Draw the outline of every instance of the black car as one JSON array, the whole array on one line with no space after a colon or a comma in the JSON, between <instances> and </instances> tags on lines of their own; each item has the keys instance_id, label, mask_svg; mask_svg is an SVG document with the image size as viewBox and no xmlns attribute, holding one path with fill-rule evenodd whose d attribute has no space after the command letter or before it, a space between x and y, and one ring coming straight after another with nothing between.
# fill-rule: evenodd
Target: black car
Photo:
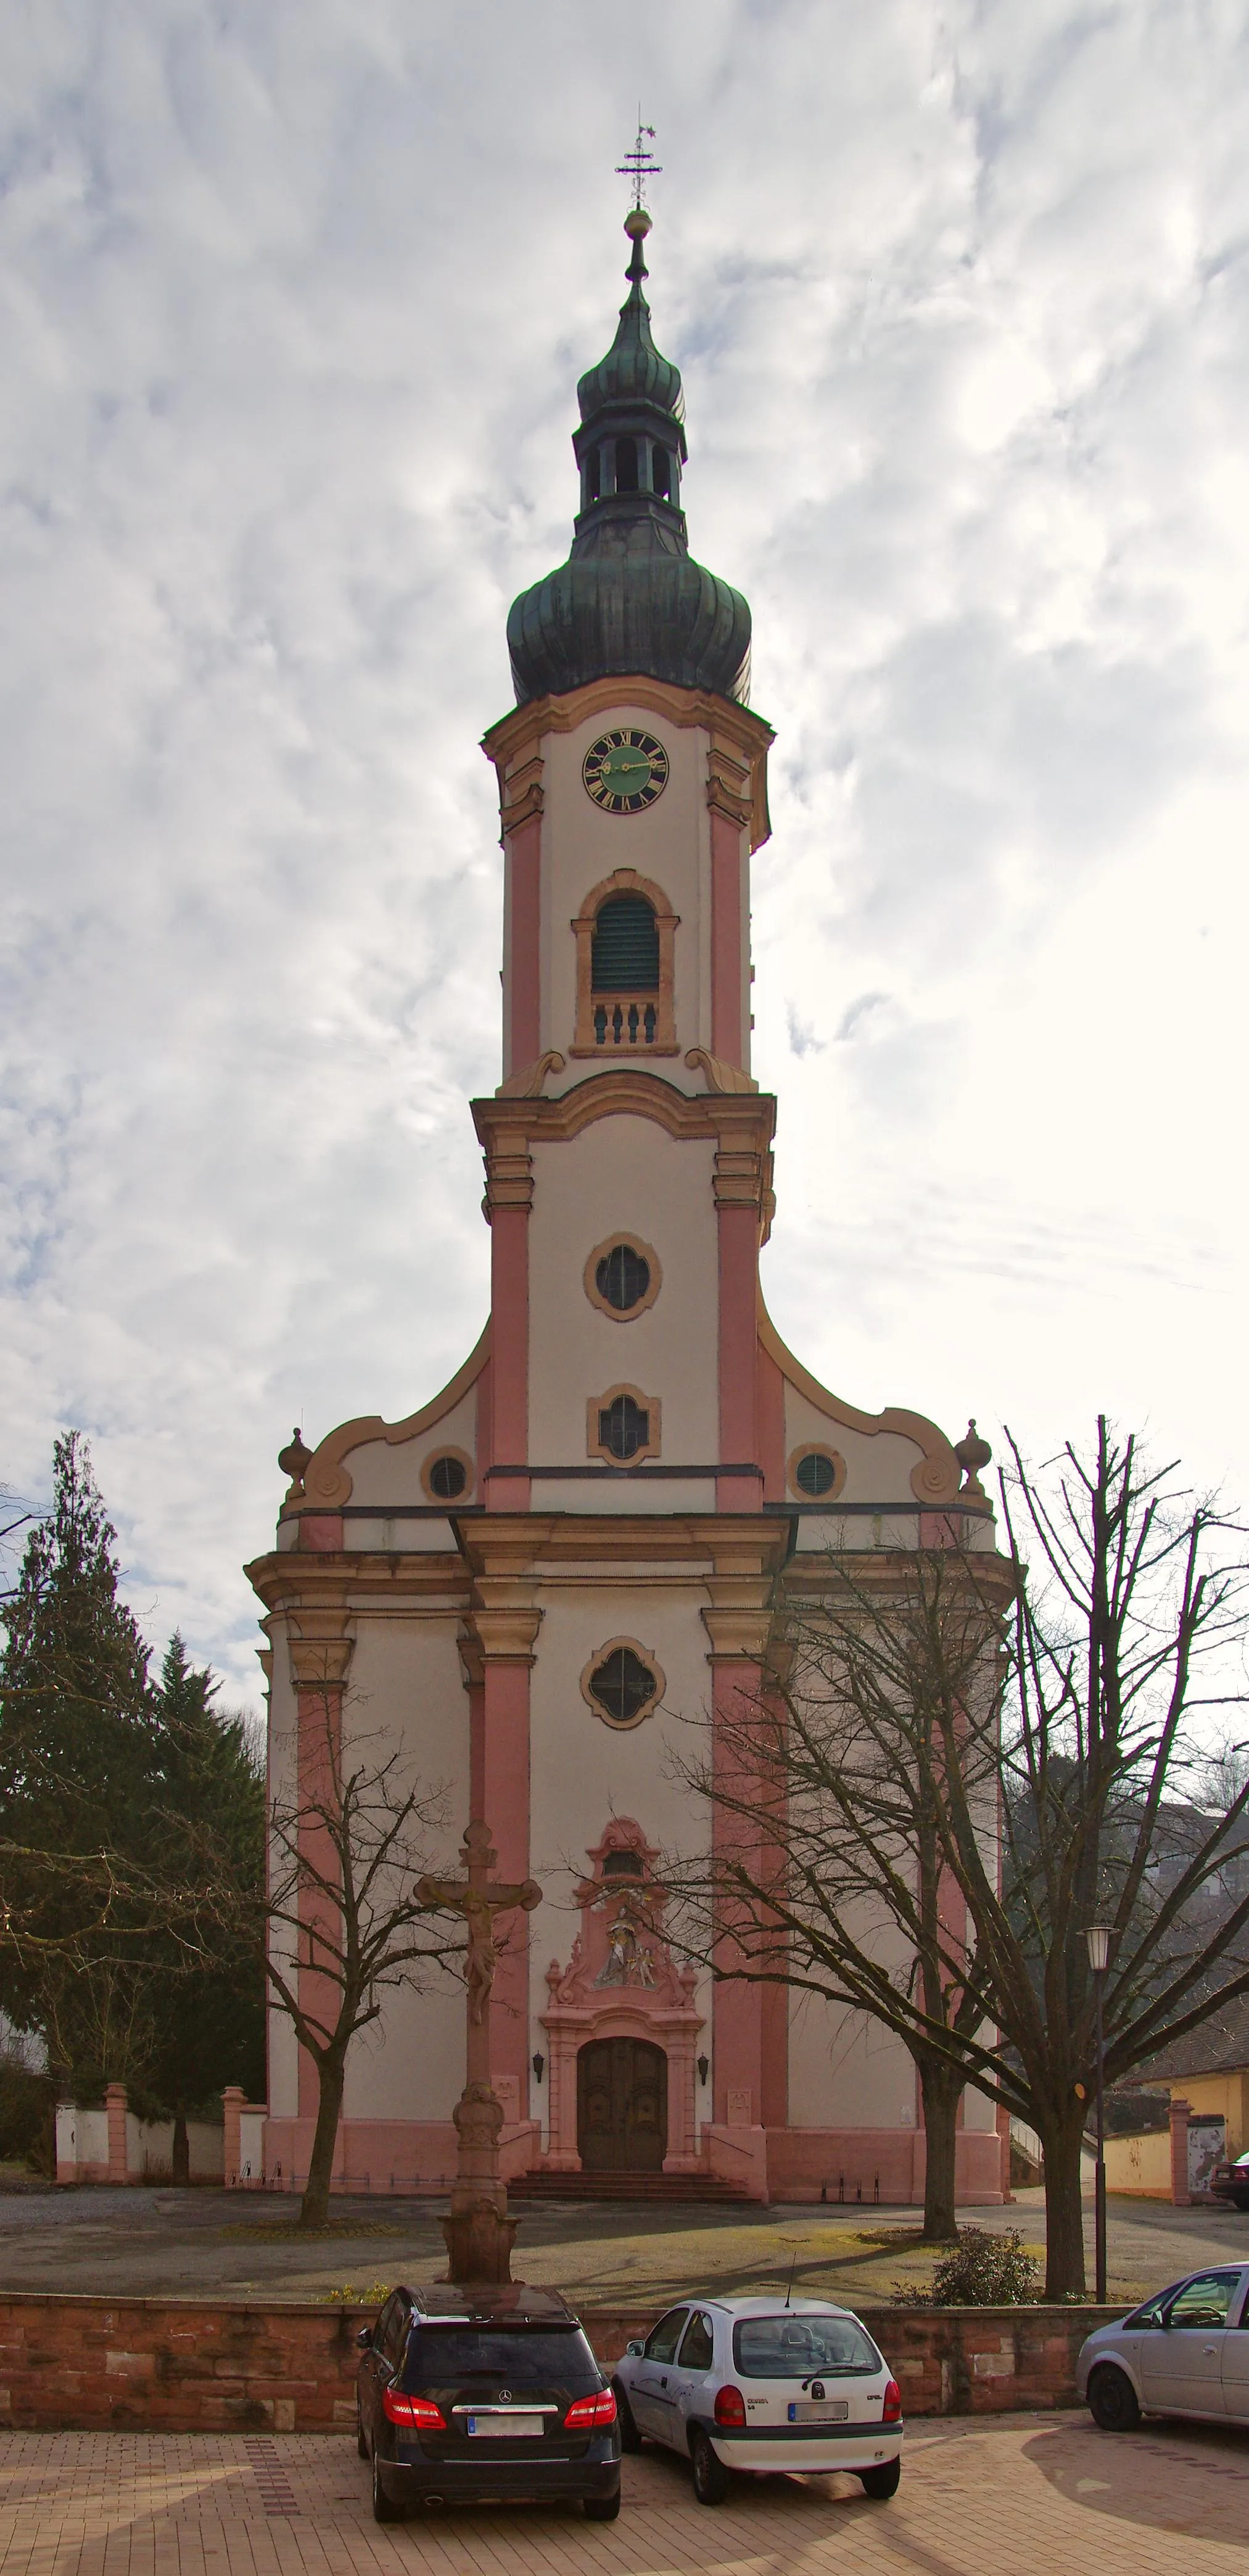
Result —
<instances>
[{"instance_id":1,"label":"black car","mask_svg":"<svg viewBox=\"0 0 1249 2576\"><path fill-rule=\"evenodd\" d=\"M1225 2161L1215 2166L1210 2173L1208 2187L1213 2196L1230 2201L1238 2210L1249 2210L1249 2151L1232 2161Z\"/></svg>"},{"instance_id":2,"label":"black car","mask_svg":"<svg viewBox=\"0 0 1249 2576\"><path fill-rule=\"evenodd\" d=\"M620 2441L615 2394L602 2376L577 2317L556 2292L517 2284L485 2289L394 2289L372 2327L361 2330L357 2390L359 2455L372 2461L373 2516L380 2522L397 2520L409 2504L580 2502L591 2520L614 2520L620 2506Z\"/></svg>"}]
</instances>

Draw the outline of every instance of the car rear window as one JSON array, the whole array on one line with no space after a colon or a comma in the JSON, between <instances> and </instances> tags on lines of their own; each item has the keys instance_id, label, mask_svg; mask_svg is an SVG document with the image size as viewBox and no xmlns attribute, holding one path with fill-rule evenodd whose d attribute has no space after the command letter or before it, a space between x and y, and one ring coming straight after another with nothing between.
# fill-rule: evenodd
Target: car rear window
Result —
<instances>
[{"instance_id":1,"label":"car rear window","mask_svg":"<svg viewBox=\"0 0 1249 2576\"><path fill-rule=\"evenodd\" d=\"M801 2379L811 2375L838 2376L875 2374L884 2366L880 2355L867 2333L853 2318L842 2316L798 2316L783 2312L776 2315L738 2320L733 2331L734 2366L740 2377L758 2379Z\"/></svg>"},{"instance_id":2,"label":"car rear window","mask_svg":"<svg viewBox=\"0 0 1249 2576\"><path fill-rule=\"evenodd\" d=\"M552 2386L578 2394L596 2390L603 2382L585 2337L580 2330L434 2325L416 2325L409 2336L401 2387L410 2393L478 2379L515 2390L534 2385Z\"/></svg>"}]
</instances>

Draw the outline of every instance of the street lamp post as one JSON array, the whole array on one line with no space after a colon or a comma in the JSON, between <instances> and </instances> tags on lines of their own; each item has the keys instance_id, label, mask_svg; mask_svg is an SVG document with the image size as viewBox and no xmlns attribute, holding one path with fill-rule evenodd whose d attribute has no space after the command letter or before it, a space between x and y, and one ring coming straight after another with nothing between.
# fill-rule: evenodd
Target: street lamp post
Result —
<instances>
[{"instance_id":1,"label":"street lamp post","mask_svg":"<svg viewBox=\"0 0 1249 2576\"><path fill-rule=\"evenodd\" d=\"M1103 1924L1087 1927L1085 1935L1090 1969L1095 1986L1097 2076L1096 2091L1095 2233L1096 2299L1098 2304L1105 2304L1107 2297L1107 2246L1104 2144L1103 2005L1103 1987L1113 1929Z\"/></svg>"}]
</instances>

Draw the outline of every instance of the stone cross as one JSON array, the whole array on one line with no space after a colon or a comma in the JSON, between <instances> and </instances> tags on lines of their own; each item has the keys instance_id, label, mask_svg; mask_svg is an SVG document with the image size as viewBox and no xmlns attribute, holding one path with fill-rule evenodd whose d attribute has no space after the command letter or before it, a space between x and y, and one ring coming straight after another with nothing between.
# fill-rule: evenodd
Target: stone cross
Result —
<instances>
[{"instance_id":1,"label":"stone cross","mask_svg":"<svg viewBox=\"0 0 1249 2576\"><path fill-rule=\"evenodd\" d=\"M448 2248L450 2280L460 2283L510 2280L510 2253L518 2222L508 2216L506 2189L499 2172L499 2138L504 2114L490 2083L490 1999L497 1962L493 1917L502 1912L531 1911L542 1901L542 1890L532 1878L515 1884L489 1879L497 1859L486 1823L477 1819L468 1825L461 1846L466 1873L462 1880L423 1876L417 1886L418 1901L429 1910L462 1914L468 1931L464 1970L467 1993L466 2084L453 2116L457 2132L457 2171L449 2218L440 2222Z\"/></svg>"}]
</instances>

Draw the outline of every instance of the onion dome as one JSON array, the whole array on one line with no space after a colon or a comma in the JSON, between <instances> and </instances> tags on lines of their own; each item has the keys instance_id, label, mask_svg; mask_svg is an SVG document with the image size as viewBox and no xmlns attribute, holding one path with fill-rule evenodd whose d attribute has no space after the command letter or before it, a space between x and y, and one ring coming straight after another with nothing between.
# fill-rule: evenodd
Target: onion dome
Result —
<instances>
[{"instance_id":1,"label":"onion dome","mask_svg":"<svg viewBox=\"0 0 1249 2576\"><path fill-rule=\"evenodd\" d=\"M745 702L749 684L750 611L741 594L690 558L679 480L687 456L680 372L654 347L645 297L643 243L651 222L645 209L633 208L624 223L633 245L627 276L630 286L612 348L578 383L581 424L572 441L581 476L581 501L569 560L515 600L507 621L516 701L565 692L607 675L644 674L685 688L702 689Z\"/></svg>"}]
</instances>

